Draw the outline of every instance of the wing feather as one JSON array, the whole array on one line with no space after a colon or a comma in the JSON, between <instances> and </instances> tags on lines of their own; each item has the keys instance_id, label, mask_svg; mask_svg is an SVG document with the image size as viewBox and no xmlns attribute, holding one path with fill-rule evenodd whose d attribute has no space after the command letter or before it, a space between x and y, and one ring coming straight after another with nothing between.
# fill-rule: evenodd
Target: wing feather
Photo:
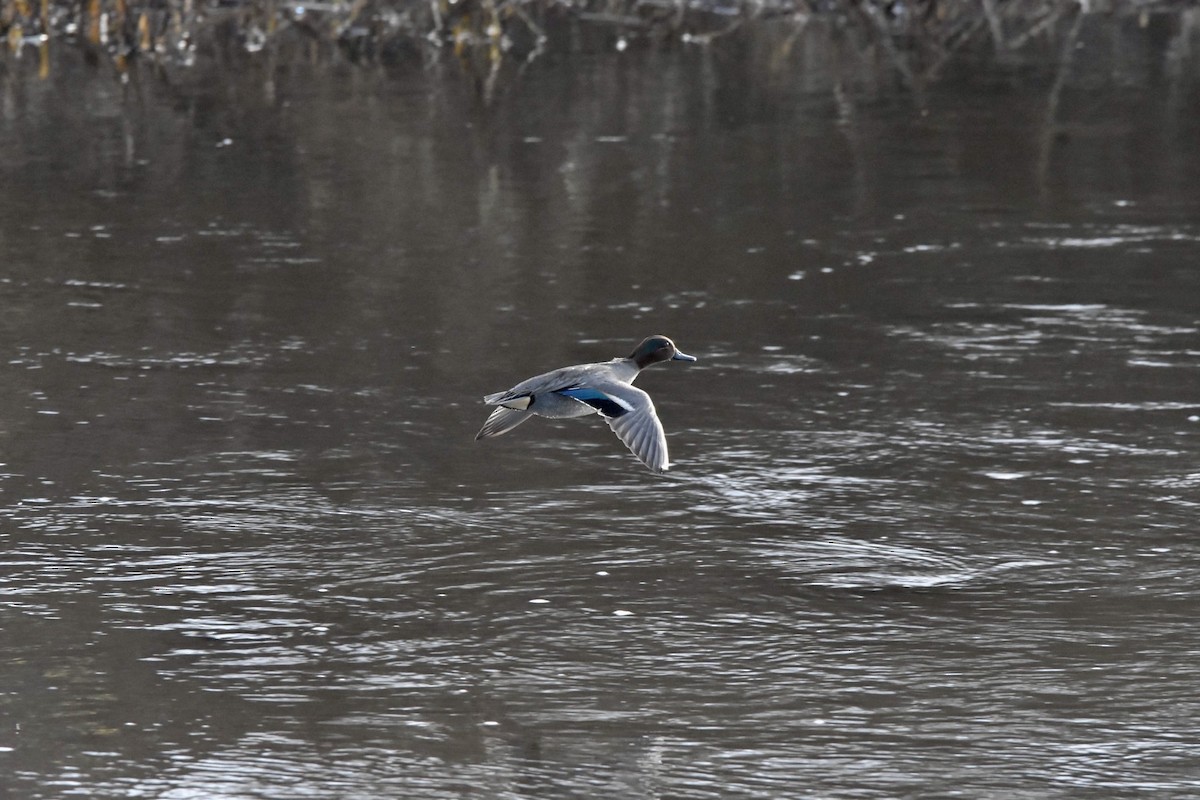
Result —
<instances>
[{"instance_id":1,"label":"wing feather","mask_svg":"<svg viewBox=\"0 0 1200 800\"><path fill-rule=\"evenodd\" d=\"M500 406L493 410L476 436L476 440L498 436L508 432L532 416L532 412Z\"/></svg>"},{"instance_id":2,"label":"wing feather","mask_svg":"<svg viewBox=\"0 0 1200 800\"><path fill-rule=\"evenodd\" d=\"M653 471L662 472L669 469L668 451L664 431L649 395L634 386L623 384L605 386L604 391L629 405L631 409L617 416L602 415L612 430L640 461Z\"/></svg>"}]
</instances>

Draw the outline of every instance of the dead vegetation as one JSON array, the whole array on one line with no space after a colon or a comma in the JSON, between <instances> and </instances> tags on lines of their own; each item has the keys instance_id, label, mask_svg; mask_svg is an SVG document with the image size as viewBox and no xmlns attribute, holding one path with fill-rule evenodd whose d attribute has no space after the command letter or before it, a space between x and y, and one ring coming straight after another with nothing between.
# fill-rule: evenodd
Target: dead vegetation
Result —
<instances>
[{"instance_id":1,"label":"dead vegetation","mask_svg":"<svg viewBox=\"0 0 1200 800\"><path fill-rule=\"evenodd\" d=\"M657 47L720 47L725 40L769 29L773 61L784 64L810 25L819 24L850 44L884 61L904 83L917 89L936 77L959 53L984 54L1003 59L1033 48L1063 54L1062 43L1076 37L1082 20L1090 15L1128 16L1145 26L1152 15L1171 14L1188 33L1185 44L1191 44L1198 14L1196 2L1141 2L1133 0L673 0L290 0L0 0L0 28L8 61L34 56L43 77L49 70L48 50L57 43L77 45L98 63L107 61L122 75L138 60L185 68L210 52L301 53L308 58L340 59L359 64L425 64L451 53L484 82L494 81L503 69L525 64L551 53Z\"/></svg>"}]
</instances>

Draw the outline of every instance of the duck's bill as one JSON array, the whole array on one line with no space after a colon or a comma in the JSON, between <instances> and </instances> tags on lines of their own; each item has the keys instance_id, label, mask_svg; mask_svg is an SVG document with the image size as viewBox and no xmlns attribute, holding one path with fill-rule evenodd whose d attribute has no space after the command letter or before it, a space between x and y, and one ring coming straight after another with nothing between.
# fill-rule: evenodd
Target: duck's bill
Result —
<instances>
[{"instance_id":1,"label":"duck's bill","mask_svg":"<svg viewBox=\"0 0 1200 800\"><path fill-rule=\"evenodd\" d=\"M689 355L681 352L677 352L672 358L671 360L686 361L694 362L698 360L695 356Z\"/></svg>"}]
</instances>

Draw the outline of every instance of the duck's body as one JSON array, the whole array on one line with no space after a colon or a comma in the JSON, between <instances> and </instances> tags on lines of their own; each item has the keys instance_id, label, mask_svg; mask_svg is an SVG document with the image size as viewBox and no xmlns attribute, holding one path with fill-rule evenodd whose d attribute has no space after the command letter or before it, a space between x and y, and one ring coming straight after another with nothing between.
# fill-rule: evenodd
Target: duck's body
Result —
<instances>
[{"instance_id":1,"label":"duck's body","mask_svg":"<svg viewBox=\"0 0 1200 800\"><path fill-rule=\"evenodd\" d=\"M655 471L666 471L669 467L665 435L649 395L632 385L640 371L651 364L669 360L695 361L696 359L679 351L671 340L664 336L653 336L644 340L629 357L603 362L565 367L530 378L505 391L484 396L484 403L497 406L476 436L476 440L502 435L533 416L552 418L573 418L599 413L617 435L646 466Z\"/></svg>"}]
</instances>

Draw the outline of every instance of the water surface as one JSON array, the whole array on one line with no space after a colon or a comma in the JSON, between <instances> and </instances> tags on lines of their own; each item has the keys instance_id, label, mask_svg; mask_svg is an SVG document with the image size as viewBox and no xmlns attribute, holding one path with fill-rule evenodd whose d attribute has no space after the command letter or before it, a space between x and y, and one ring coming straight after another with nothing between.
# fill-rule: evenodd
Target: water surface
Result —
<instances>
[{"instance_id":1,"label":"water surface","mask_svg":"<svg viewBox=\"0 0 1200 800\"><path fill-rule=\"evenodd\" d=\"M690 51L537 62L490 108L453 74L288 67L267 88L254 71L125 86L64 56L50 82L8 73L0 135L5 188L0 195L0 631L0 782L14 798L605 798L1188 797L1200 790L1200 637L1195 628L1200 438L1200 162L1195 82L1096 85L1086 73L1054 90L1052 72L1014 70L947 82L921 98L889 88L838 96L825 85L747 83L737 64ZM498 441L471 441L487 413L477 398L556 365L620 356L648 333L667 333L699 362L655 367L641 378L663 417L675 467L663 478L644 471L599 421L532 422Z\"/></svg>"}]
</instances>

